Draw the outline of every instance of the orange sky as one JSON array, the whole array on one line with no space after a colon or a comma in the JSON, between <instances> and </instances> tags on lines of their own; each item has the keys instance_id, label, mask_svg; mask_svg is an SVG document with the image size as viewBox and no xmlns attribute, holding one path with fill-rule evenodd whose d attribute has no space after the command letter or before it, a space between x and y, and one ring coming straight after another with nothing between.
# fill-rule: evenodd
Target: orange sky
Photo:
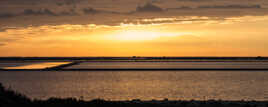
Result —
<instances>
[{"instance_id":1,"label":"orange sky","mask_svg":"<svg viewBox=\"0 0 268 107\"><path fill-rule=\"evenodd\" d=\"M10 29L0 33L0 39L9 41L0 46L0 56L268 56L268 38L267 34L268 16L245 16L243 17L234 17L227 20L213 20L213 19L202 21L186 21L165 23L147 24L123 24L110 26L108 25L96 25L92 24L84 25L78 25L66 24L51 26L53 25L48 25ZM156 20L176 20L174 19L162 19L160 18ZM147 19L147 21L154 21L157 19Z\"/></svg>"},{"instance_id":2,"label":"orange sky","mask_svg":"<svg viewBox=\"0 0 268 107\"><path fill-rule=\"evenodd\" d=\"M268 37L267 33L268 23L268 0L55 0L0 0L0 57L3 56L268 56Z\"/></svg>"}]
</instances>

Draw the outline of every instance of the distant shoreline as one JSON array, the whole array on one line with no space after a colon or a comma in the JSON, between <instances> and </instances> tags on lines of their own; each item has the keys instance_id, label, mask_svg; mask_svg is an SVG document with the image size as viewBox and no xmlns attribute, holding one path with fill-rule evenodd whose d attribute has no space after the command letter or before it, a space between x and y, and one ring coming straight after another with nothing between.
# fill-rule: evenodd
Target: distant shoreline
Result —
<instances>
[{"instance_id":1,"label":"distant shoreline","mask_svg":"<svg viewBox=\"0 0 268 107\"><path fill-rule=\"evenodd\" d=\"M153 69L155 68L149 69L119 69L115 68L117 69L113 69L107 68L109 69L0 69L0 73L2 70L3 72L6 71L90 71L88 72L93 71L267 71L268 69L268 68L262 69L249 69L245 68L247 69L241 68L236 69L230 68L232 69L225 68L227 69L219 68L220 69L214 68L207 68L199 69L201 68L195 69L189 69L191 68L187 69L180 68L178 69L176 68L172 69L174 68L170 68L164 69L166 68L160 69Z\"/></svg>"},{"instance_id":2,"label":"distant shoreline","mask_svg":"<svg viewBox=\"0 0 268 107\"><path fill-rule=\"evenodd\" d=\"M47 60L52 61L268 61L268 57L260 57L262 56L254 57L145 57L134 56L130 57L0 57L0 61L49 61Z\"/></svg>"}]
</instances>

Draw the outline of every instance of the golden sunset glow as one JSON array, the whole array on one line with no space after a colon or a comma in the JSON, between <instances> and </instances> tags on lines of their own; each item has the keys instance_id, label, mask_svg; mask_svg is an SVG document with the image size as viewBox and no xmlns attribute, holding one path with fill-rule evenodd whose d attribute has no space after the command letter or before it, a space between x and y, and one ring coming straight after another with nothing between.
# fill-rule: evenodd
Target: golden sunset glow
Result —
<instances>
[{"instance_id":1,"label":"golden sunset glow","mask_svg":"<svg viewBox=\"0 0 268 107\"><path fill-rule=\"evenodd\" d=\"M128 41L137 41L148 40L152 40L157 38L158 36L159 38L159 34L156 32L140 31L133 30L129 30L127 31L123 31L117 34L116 36L117 40Z\"/></svg>"},{"instance_id":2,"label":"golden sunset glow","mask_svg":"<svg viewBox=\"0 0 268 107\"><path fill-rule=\"evenodd\" d=\"M204 17L191 17L185 18L183 22L172 22L179 19L173 18L143 19L142 22L153 22L159 24L133 24L107 25L98 25L94 24L80 25L64 24L66 25L50 25L26 27L8 29L4 32L0 32L0 36L1 40L11 41L0 46L0 51L5 51L5 53L0 53L1 56L15 56L18 54L24 56L103 56L216 56L255 56L268 54L266 47L268 38L265 33L266 31L268 16L247 16L245 17L235 17L224 20L217 20ZM200 21L188 21L186 20L195 20L200 19Z\"/></svg>"},{"instance_id":3,"label":"golden sunset glow","mask_svg":"<svg viewBox=\"0 0 268 107\"><path fill-rule=\"evenodd\" d=\"M114 35L115 37L114 41L115 40L129 42L134 41L132 42L137 41L155 41L160 38L162 37L166 38L164 37L173 37L183 35L186 33L175 32L177 33L173 32L172 33L168 32L154 31L138 30L124 30L119 32L118 32Z\"/></svg>"},{"instance_id":4,"label":"golden sunset glow","mask_svg":"<svg viewBox=\"0 0 268 107\"><path fill-rule=\"evenodd\" d=\"M257 107L268 106L268 0L0 0L0 107L25 106L68 106L72 105L83 106L126 106L137 107L142 106L163 107L167 106L190 107L230 107Z\"/></svg>"}]
</instances>

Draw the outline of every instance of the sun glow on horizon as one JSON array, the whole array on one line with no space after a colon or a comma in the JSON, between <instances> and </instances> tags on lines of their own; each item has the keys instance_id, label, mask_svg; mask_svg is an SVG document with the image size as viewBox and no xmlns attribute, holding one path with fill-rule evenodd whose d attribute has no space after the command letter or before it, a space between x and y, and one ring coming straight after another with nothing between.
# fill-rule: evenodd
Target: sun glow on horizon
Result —
<instances>
[{"instance_id":1,"label":"sun glow on horizon","mask_svg":"<svg viewBox=\"0 0 268 107\"><path fill-rule=\"evenodd\" d=\"M185 32L168 32L153 30L125 30L117 32L112 36L115 37L114 40L129 42L134 41L149 41L156 40L163 37L176 37L184 35L190 35L193 33Z\"/></svg>"},{"instance_id":2,"label":"sun glow on horizon","mask_svg":"<svg viewBox=\"0 0 268 107\"><path fill-rule=\"evenodd\" d=\"M128 41L132 41L147 40L151 40L155 39L159 37L159 33L150 31L146 31L130 30L124 30L126 31L119 32L119 33L115 35L117 40Z\"/></svg>"},{"instance_id":3,"label":"sun glow on horizon","mask_svg":"<svg viewBox=\"0 0 268 107\"><path fill-rule=\"evenodd\" d=\"M231 18L224 21L219 21L219 22L212 20L198 21L195 23L166 23L158 22L161 24L122 24L118 26L98 25L93 24L85 25L74 25L70 24L64 25L51 25L23 27L12 28L0 31L0 51L6 53L0 53L0 56L149 56L153 55L160 56L235 56L263 56L267 55L267 34L265 33L267 30L267 24L268 16L258 17L253 17ZM171 19L162 20L156 19L152 22L171 20Z\"/></svg>"}]
</instances>

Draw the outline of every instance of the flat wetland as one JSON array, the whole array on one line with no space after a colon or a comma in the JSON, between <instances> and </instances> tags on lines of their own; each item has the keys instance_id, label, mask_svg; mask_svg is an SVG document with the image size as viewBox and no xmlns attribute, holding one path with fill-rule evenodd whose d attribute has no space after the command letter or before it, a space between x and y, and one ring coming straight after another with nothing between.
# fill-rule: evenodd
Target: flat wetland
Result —
<instances>
[{"instance_id":1,"label":"flat wetland","mask_svg":"<svg viewBox=\"0 0 268 107\"><path fill-rule=\"evenodd\" d=\"M43 104L48 106L55 105L61 106L67 103L78 105L83 104L89 106L117 106L121 105L128 106L180 106L184 107L191 106L213 106L217 105L224 106L258 106L263 107L267 106L268 94L268 61L264 58L240 58L236 59L232 58L214 59L216 58L196 59L157 59L125 58L107 59L103 58L97 59L79 59L81 58L49 59L50 58L36 60L24 58L15 60L5 59L0 61L0 82L6 89L10 89L27 96L26 100L33 104ZM41 64L50 65L42 68L46 70L38 69L15 69L5 70L4 67L22 67L35 65ZM0 93L0 105L5 101L3 97L4 93ZM221 70L221 69L231 68L236 70ZM169 70L167 69L176 69L180 68L180 70ZM194 68L200 70L188 70ZM69 70L66 73L64 69ZM158 69L157 73L154 69ZM215 68L220 70L213 70Z\"/></svg>"}]
</instances>

